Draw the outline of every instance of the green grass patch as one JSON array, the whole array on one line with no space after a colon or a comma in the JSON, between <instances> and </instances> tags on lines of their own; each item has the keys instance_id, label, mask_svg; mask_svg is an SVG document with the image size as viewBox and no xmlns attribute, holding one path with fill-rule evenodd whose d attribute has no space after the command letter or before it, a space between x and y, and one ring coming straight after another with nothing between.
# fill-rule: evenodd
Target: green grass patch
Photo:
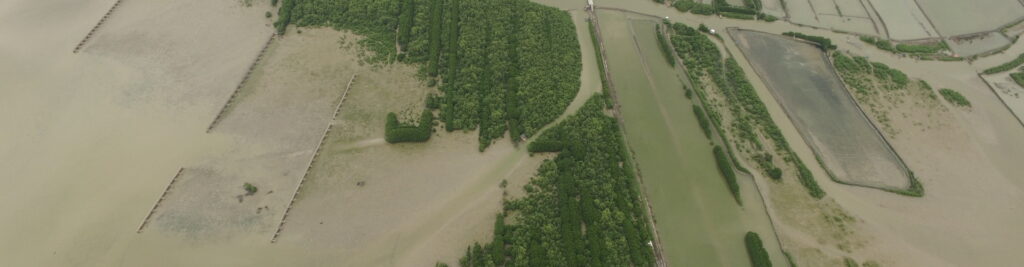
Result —
<instances>
[{"instance_id":1,"label":"green grass patch","mask_svg":"<svg viewBox=\"0 0 1024 267\"><path fill-rule=\"evenodd\" d=\"M786 32L782 34L788 36L800 39L806 40L816 44L823 50L834 50L838 47L832 43L831 39L824 37L820 36L808 35L797 32Z\"/></svg>"},{"instance_id":2,"label":"green grass patch","mask_svg":"<svg viewBox=\"0 0 1024 267\"><path fill-rule=\"evenodd\" d=\"M1021 65L1024 64L1024 53L1023 53L1013 60L997 66L984 70L982 74L993 74L1008 71Z\"/></svg>"},{"instance_id":3,"label":"green grass patch","mask_svg":"<svg viewBox=\"0 0 1024 267\"><path fill-rule=\"evenodd\" d=\"M1023 88L1024 88L1024 72L1019 72L1015 73L1011 73L1010 76L1014 81L1017 84Z\"/></svg>"},{"instance_id":4,"label":"green grass patch","mask_svg":"<svg viewBox=\"0 0 1024 267\"><path fill-rule=\"evenodd\" d=\"M962 107L971 107L970 101L966 99L963 95L956 91L951 89L945 88L941 88L943 89L939 89L939 93L945 100L954 105Z\"/></svg>"},{"instance_id":5,"label":"green grass patch","mask_svg":"<svg viewBox=\"0 0 1024 267\"><path fill-rule=\"evenodd\" d=\"M600 78L602 86L602 92L606 108L612 108L614 104L609 91L607 78L607 74L605 71L605 65L601 51L601 46L598 40L596 27L594 25L592 20L589 17L587 20L590 34L595 54L595 58L597 62L597 66L600 74Z\"/></svg>"}]
</instances>

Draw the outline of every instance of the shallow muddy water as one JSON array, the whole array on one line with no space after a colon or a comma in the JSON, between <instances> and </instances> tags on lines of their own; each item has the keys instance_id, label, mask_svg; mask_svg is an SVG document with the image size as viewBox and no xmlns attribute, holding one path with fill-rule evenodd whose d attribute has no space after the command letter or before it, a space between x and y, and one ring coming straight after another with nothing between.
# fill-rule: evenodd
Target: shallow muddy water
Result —
<instances>
[{"instance_id":1,"label":"shallow muddy water","mask_svg":"<svg viewBox=\"0 0 1024 267\"><path fill-rule=\"evenodd\" d=\"M865 186L900 189L905 188L909 185L906 168L848 94L822 52L815 46L786 37L753 31L731 30L730 34L781 105L800 130L802 136L815 150L827 169L840 181Z\"/></svg>"}]
</instances>

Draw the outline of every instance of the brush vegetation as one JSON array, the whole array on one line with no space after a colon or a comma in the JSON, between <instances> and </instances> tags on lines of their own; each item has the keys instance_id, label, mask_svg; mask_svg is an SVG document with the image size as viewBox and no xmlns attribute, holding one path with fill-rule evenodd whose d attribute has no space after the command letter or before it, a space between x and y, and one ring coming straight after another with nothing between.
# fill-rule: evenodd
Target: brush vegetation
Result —
<instances>
[{"instance_id":1,"label":"brush vegetation","mask_svg":"<svg viewBox=\"0 0 1024 267\"><path fill-rule=\"evenodd\" d=\"M1014 82L1020 86L1020 87L1024 88L1024 72L1016 72L1018 73L1014 73L1010 74L1010 76Z\"/></svg>"},{"instance_id":2,"label":"brush vegetation","mask_svg":"<svg viewBox=\"0 0 1024 267\"><path fill-rule=\"evenodd\" d=\"M433 124L434 118L433 113L429 110L424 110L421 114L418 124L405 123L400 122L396 114L392 112L387 115L385 130L385 140L389 143L418 142L424 142L428 140L432 134Z\"/></svg>"},{"instance_id":3,"label":"brush vegetation","mask_svg":"<svg viewBox=\"0 0 1024 267\"><path fill-rule=\"evenodd\" d=\"M1013 69L1023 64L1024 64L1024 53L1023 53L1013 60L991 68L984 70L982 74L993 74L1008 71Z\"/></svg>"},{"instance_id":4,"label":"brush vegetation","mask_svg":"<svg viewBox=\"0 0 1024 267\"><path fill-rule=\"evenodd\" d=\"M731 58L725 60L712 40L699 31L683 24L675 23L672 29L671 43L687 68L689 78L694 85L698 97L703 104L712 124L725 143L729 144L723 129L728 126L733 135L752 149L752 153L768 152L761 138L774 142L775 153L779 154L784 162L793 166L796 171L795 175L811 196L821 198L826 194L816 182L812 174L792 149L769 114L765 105L759 98L737 62ZM709 97L704 85L704 79L710 80L717 92L724 100L720 106L712 105L707 98ZM773 177L782 176L781 169L769 161L758 165L762 172ZM721 106L733 117L730 125L724 125ZM727 146L726 148L732 162L738 162L733 151ZM745 172L739 165L735 165L736 169ZM740 148L740 143L735 144Z\"/></svg>"},{"instance_id":5,"label":"brush vegetation","mask_svg":"<svg viewBox=\"0 0 1024 267\"><path fill-rule=\"evenodd\" d=\"M971 104L969 100L957 91L947 88L938 89L940 94L945 100L954 105L962 107L971 107Z\"/></svg>"},{"instance_id":6,"label":"brush vegetation","mask_svg":"<svg viewBox=\"0 0 1024 267\"><path fill-rule=\"evenodd\" d=\"M529 137L562 114L577 92L580 84L581 56L573 22L567 12L523 0L284 0L275 25L281 35L290 24L305 27L321 26L347 30L366 37L359 42L372 53L367 60L376 63L397 61L420 64L422 76L429 81L440 80L438 104L439 117L447 131L479 129L480 150L508 133L517 141L520 136Z\"/></svg>"},{"instance_id":7,"label":"brush vegetation","mask_svg":"<svg viewBox=\"0 0 1024 267\"><path fill-rule=\"evenodd\" d=\"M494 236L490 241L468 247L465 255L460 262L461 266L654 266L655 260L652 249L648 244L653 238L630 158L615 119L605 115L603 100L595 96L590 99L578 112L543 133L533 142L562 143L562 149L554 159L543 162L536 175L524 188L525 196L505 202L503 213L497 217Z\"/></svg>"},{"instance_id":8,"label":"brush vegetation","mask_svg":"<svg viewBox=\"0 0 1024 267\"><path fill-rule=\"evenodd\" d=\"M766 250L764 249L762 241L757 233L753 232L747 232L744 238L744 243L750 259L752 267L771 267L772 265L768 254Z\"/></svg>"},{"instance_id":9,"label":"brush vegetation","mask_svg":"<svg viewBox=\"0 0 1024 267\"><path fill-rule=\"evenodd\" d=\"M808 35L797 32L784 32L783 35L805 40L814 43L823 50L834 50L838 47L832 43L831 39L824 37L820 36Z\"/></svg>"}]
</instances>

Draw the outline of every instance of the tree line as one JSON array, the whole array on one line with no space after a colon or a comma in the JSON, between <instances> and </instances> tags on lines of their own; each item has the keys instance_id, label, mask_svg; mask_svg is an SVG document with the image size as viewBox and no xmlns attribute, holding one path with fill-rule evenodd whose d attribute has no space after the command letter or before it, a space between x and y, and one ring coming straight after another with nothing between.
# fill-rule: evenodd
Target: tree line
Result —
<instances>
[{"instance_id":1,"label":"tree line","mask_svg":"<svg viewBox=\"0 0 1024 267\"><path fill-rule=\"evenodd\" d=\"M534 143L561 143L561 148L554 160L546 160L539 168L536 175L524 188L526 195L518 199L505 201L503 212L496 218L494 238L485 244L475 244L468 247L465 255L459 262L461 266L654 266L655 262L652 247L647 243L652 241L652 233L640 195L640 191L627 150L615 119L604 114L604 101L599 95L590 99L578 112L541 134Z\"/></svg>"},{"instance_id":2,"label":"tree line","mask_svg":"<svg viewBox=\"0 0 1024 267\"><path fill-rule=\"evenodd\" d=\"M580 85L581 57L573 23L567 12L522 0L286 0L279 11L279 20L274 24L282 34L287 25L331 27L350 30L366 37L360 43L373 52L372 63L397 61L420 64L421 74L431 85L439 83L440 94L438 101L439 117L448 131L479 129L480 150L508 132L516 142L520 136L529 137L559 116L573 99Z\"/></svg>"}]
</instances>

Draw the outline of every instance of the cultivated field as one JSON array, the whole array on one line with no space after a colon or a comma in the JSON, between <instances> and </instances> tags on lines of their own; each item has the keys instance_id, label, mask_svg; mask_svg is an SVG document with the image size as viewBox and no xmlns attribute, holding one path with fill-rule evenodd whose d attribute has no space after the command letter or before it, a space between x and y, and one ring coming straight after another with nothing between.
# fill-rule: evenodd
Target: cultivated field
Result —
<instances>
[{"instance_id":1,"label":"cultivated field","mask_svg":"<svg viewBox=\"0 0 1024 267\"><path fill-rule=\"evenodd\" d=\"M785 6L788 11L789 19L793 23L812 26L840 31L871 35L881 35L884 33L879 32L880 28L876 26L864 4L859 0L789 0L785 2Z\"/></svg>"},{"instance_id":2,"label":"cultivated field","mask_svg":"<svg viewBox=\"0 0 1024 267\"><path fill-rule=\"evenodd\" d=\"M932 25L924 14L918 7L913 0L865 0L878 15L888 34L887 36L894 40L907 40L938 37L939 35L934 29Z\"/></svg>"},{"instance_id":3,"label":"cultivated field","mask_svg":"<svg viewBox=\"0 0 1024 267\"><path fill-rule=\"evenodd\" d=\"M1001 27L1024 18L1024 3L1014 0L983 0L961 1L929 0L917 0L921 8L941 35L946 36L952 36L997 30Z\"/></svg>"},{"instance_id":4,"label":"cultivated field","mask_svg":"<svg viewBox=\"0 0 1024 267\"><path fill-rule=\"evenodd\" d=\"M880 188L903 189L909 186L906 168L846 91L840 79L836 76L824 55L818 47L781 36L751 31L735 30L730 33L744 53L753 64L754 68L798 127L803 137L815 150L827 169L841 182Z\"/></svg>"},{"instance_id":5,"label":"cultivated field","mask_svg":"<svg viewBox=\"0 0 1024 267\"><path fill-rule=\"evenodd\" d=\"M968 57L1003 48L1010 45L1013 42L1001 33L997 32L992 32L985 34L965 39L951 38L946 42L953 51L959 56L964 57Z\"/></svg>"},{"instance_id":6,"label":"cultivated field","mask_svg":"<svg viewBox=\"0 0 1024 267\"><path fill-rule=\"evenodd\" d=\"M153 216L152 226L172 231L193 233L197 235L210 236L226 232L261 233L268 239L275 230L297 184L301 178L344 91L347 81L358 69L356 50L339 51L338 35L322 31L307 31L302 34L292 32L285 38L277 40L271 45L253 74L227 109L222 120L212 129L211 134L225 135L242 145L235 148L228 154L196 166L185 166L186 170ZM257 194L247 195L241 186L248 182L259 188Z\"/></svg>"},{"instance_id":7,"label":"cultivated field","mask_svg":"<svg viewBox=\"0 0 1024 267\"><path fill-rule=\"evenodd\" d=\"M657 226L669 264L685 266L744 266L749 264L742 240L745 231L755 231L761 234L774 262L784 267L786 262L776 241L759 195L752 180L740 176L743 207L737 205L715 165L708 139L704 136L692 112L693 102L685 97L681 71L669 66L658 47L654 28L657 21L650 18L633 16L613 11L599 11L601 28L608 55L609 65L625 123L627 141L635 152L640 170L649 199L654 208Z\"/></svg>"}]
</instances>

